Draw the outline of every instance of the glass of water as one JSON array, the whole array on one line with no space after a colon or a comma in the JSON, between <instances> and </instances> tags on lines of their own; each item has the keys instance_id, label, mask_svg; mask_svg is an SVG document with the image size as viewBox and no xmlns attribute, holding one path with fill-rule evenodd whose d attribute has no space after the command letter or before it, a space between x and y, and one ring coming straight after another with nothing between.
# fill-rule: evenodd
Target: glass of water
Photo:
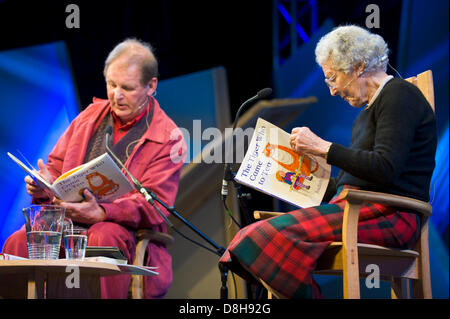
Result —
<instances>
[{"instance_id":1,"label":"glass of water","mask_svg":"<svg viewBox=\"0 0 450 319\"><path fill-rule=\"evenodd\" d=\"M58 259L59 255L62 230L66 222L64 215L65 210L62 207L50 205L33 205L22 210L25 218L25 224L27 236L27 241L28 255L30 259Z\"/></svg>"},{"instance_id":2,"label":"glass of water","mask_svg":"<svg viewBox=\"0 0 450 319\"><path fill-rule=\"evenodd\" d=\"M88 230L83 228L74 228L70 227L65 229L64 230L64 244L66 259L74 259L83 260L85 256L87 243Z\"/></svg>"}]
</instances>

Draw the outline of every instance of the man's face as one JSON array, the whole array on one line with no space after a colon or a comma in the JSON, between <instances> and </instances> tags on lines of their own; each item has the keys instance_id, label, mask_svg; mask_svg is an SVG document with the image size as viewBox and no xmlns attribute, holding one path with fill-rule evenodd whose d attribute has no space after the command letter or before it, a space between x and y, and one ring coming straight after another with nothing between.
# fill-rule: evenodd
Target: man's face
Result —
<instances>
[{"instance_id":1,"label":"man's face","mask_svg":"<svg viewBox=\"0 0 450 319\"><path fill-rule=\"evenodd\" d=\"M156 88L153 82L156 78L152 79L147 85L143 86L140 81L141 77L141 72L138 66L134 64L129 65L119 58L108 67L106 74L107 94L112 109L124 124L125 123L129 122L142 112L149 98Z\"/></svg>"}]
</instances>

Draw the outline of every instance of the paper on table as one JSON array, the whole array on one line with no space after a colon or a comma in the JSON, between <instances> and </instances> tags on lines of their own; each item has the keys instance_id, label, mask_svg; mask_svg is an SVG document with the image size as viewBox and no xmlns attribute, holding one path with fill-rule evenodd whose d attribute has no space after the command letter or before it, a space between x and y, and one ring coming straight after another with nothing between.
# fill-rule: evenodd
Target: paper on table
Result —
<instances>
[{"instance_id":1,"label":"paper on table","mask_svg":"<svg viewBox=\"0 0 450 319\"><path fill-rule=\"evenodd\" d=\"M137 266L134 265L117 265L123 273L129 274L140 275L148 276L151 275L159 275L159 273L155 271L151 270L153 269L157 269L158 267Z\"/></svg>"},{"instance_id":2,"label":"paper on table","mask_svg":"<svg viewBox=\"0 0 450 319\"><path fill-rule=\"evenodd\" d=\"M0 253L0 260L26 260L27 258L17 256L4 253Z\"/></svg>"},{"instance_id":3,"label":"paper on table","mask_svg":"<svg viewBox=\"0 0 450 319\"><path fill-rule=\"evenodd\" d=\"M111 258L102 256L97 256L95 257L85 257L84 260L87 261L98 262L102 262L109 263L117 265L123 264L127 264L127 260Z\"/></svg>"},{"instance_id":4,"label":"paper on table","mask_svg":"<svg viewBox=\"0 0 450 319\"><path fill-rule=\"evenodd\" d=\"M126 274L141 275L147 276L150 275L158 275L159 273L155 271L158 267L139 266L127 264L127 260L122 260L106 257L100 256L96 256L98 257L87 257L83 260L87 261L102 262L103 262L117 265L121 271L121 272Z\"/></svg>"}]
</instances>

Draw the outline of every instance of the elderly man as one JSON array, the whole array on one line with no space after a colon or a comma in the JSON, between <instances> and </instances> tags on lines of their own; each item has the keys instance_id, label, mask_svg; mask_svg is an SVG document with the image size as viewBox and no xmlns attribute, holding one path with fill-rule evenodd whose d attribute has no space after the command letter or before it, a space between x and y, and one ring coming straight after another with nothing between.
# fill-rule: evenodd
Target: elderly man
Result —
<instances>
[{"instance_id":1,"label":"elderly man","mask_svg":"<svg viewBox=\"0 0 450 319\"><path fill-rule=\"evenodd\" d=\"M179 159L185 154L185 145L182 136L174 122L163 111L154 97L158 82L157 78L158 64L150 45L134 39L127 39L115 47L110 53L105 62L104 74L106 81L108 100L97 99L75 118L49 155L47 165L42 160L38 161L40 172L48 181L52 182L63 173L104 153L106 127L113 126L113 150L130 172L134 176L147 188L151 190L163 201L169 205L174 204L183 161ZM95 198L88 190L84 191L85 200L79 203L68 203L55 198L51 198L27 176L25 180L28 193L33 196L33 202L39 204L52 202L66 208L66 214L72 221L89 227L88 246L115 246L121 248L130 263L135 256L135 229L146 228L161 232L167 231L163 220L154 209L137 191L131 192L110 203L98 203ZM165 295L172 280L171 257L164 245L151 242L148 246L146 264L158 267L159 276L145 277L145 296L149 298L160 298ZM101 278L101 290L102 298L127 298L130 276L122 275ZM12 254L27 257L25 229L21 228L6 240L3 251ZM161 207L164 214L169 213Z\"/></svg>"},{"instance_id":2,"label":"elderly man","mask_svg":"<svg viewBox=\"0 0 450 319\"><path fill-rule=\"evenodd\" d=\"M331 95L338 95L353 107L362 108L352 127L351 145L347 147L322 139L306 127L292 129L290 141L292 149L325 158L328 163L341 169L340 177L330 180L327 191L329 203L318 206L301 209L268 220L255 223L240 231L235 237L220 261L247 278L257 277L262 279L276 291L288 298L302 298L321 297L320 291L311 276L317 260L331 241L342 241L342 221L345 202L339 198L339 193L346 188L352 188L390 193L428 201L430 183L433 170L437 140L434 114L428 102L417 87L401 79L395 79L387 74L388 50L386 43L381 37L357 26L345 26L337 28L323 37L316 46L316 60L322 69ZM418 216L413 212L399 211L395 208L375 203L362 205L358 227L358 240L364 243L403 248L413 245L420 229Z\"/></svg>"}]
</instances>

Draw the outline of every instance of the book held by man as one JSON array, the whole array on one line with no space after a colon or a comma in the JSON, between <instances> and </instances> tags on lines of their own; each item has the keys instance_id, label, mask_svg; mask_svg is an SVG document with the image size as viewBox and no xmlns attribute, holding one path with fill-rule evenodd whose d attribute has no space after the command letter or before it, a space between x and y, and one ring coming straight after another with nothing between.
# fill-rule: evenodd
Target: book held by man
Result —
<instances>
[{"instance_id":1,"label":"book held by man","mask_svg":"<svg viewBox=\"0 0 450 319\"><path fill-rule=\"evenodd\" d=\"M326 190L330 177L331 167L323 158L304 153L297 153L290 147L289 134L276 126L262 119L258 118L251 142L235 178L240 183L302 208L320 205Z\"/></svg>"},{"instance_id":2,"label":"book held by man","mask_svg":"<svg viewBox=\"0 0 450 319\"><path fill-rule=\"evenodd\" d=\"M69 202L79 202L83 200L83 192L86 188L93 193L99 202L110 202L126 194L134 189L132 185L115 162L113 160L108 153L105 153L87 163L81 165L66 172L59 177L51 184L47 181L33 168L28 167L13 155L8 152L8 156L30 175L39 186L52 192L55 196L64 201Z\"/></svg>"}]
</instances>

